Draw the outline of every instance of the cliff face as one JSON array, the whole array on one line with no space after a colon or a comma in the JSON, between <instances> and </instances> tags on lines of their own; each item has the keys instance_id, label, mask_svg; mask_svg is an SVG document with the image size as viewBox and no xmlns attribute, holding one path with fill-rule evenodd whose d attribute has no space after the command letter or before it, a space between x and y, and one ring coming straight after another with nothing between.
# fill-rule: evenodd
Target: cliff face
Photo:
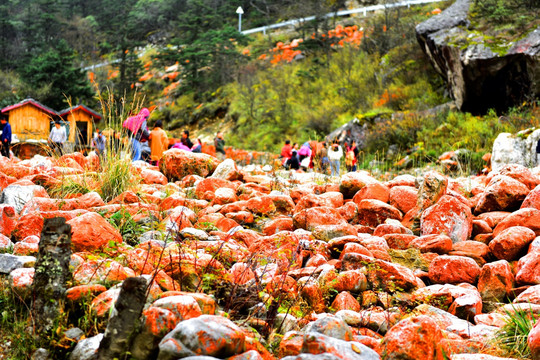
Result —
<instances>
[{"instance_id":1,"label":"cliff face","mask_svg":"<svg viewBox=\"0 0 540 360\"><path fill-rule=\"evenodd\" d=\"M469 30L470 24L468 16L472 0L457 0L454 4L440 14L416 26L417 39L437 71L447 80L448 88L460 110L475 113L483 113L492 108L503 111L532 97L539 97L540 91L540 27L504 51L491 49L486 43L483 35Z\"/></svg>"}]
</instances>

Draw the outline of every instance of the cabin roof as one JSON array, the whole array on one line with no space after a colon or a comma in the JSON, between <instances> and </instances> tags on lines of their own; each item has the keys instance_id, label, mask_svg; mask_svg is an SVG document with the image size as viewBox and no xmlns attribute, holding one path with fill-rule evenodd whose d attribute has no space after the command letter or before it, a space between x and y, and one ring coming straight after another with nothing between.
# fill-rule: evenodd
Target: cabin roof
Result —
<instances>
[{"instance_id":1,"label":"cabin roof","mask_svg":"<svg viewBox=\"0 0 540 360\"><path fill-rule=\"evenodd\" d=\"M12 105L6 107L1 110L2 113L6 113L12 110L25 105L30 104L47 113L54 116L58 116L59 114L54 110L48 107L33 99L29 98L26 99L16 104Z\"/></svg>"},{"instance_id":2,"label":"cabin roof","mask_svg":"<svg viewBox=\"0 0 540 360\"><path fill-rule=\"evenodd\" d=\"M64 116L71 112L78 110L81 110L87 113L91 116L95 118L99 121L102 118L101 115L90 108L82 104L79 104L60 111L59 114L60 116Z\"/></svg>"}]
</instances>

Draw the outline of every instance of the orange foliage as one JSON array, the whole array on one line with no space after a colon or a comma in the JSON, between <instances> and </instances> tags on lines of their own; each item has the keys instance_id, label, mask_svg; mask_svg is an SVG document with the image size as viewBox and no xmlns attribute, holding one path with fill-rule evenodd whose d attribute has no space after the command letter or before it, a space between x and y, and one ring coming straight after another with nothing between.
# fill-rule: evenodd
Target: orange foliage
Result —
<instances>
[{"instance_id":1,"label":"orange foliage","mask_svg":"<svg viewBox=\"0 0 540 360\"><path fill-rule=\"evenodd\" d=\"M139 78L140 83L141 82L143 82L148 80L152 78L154 76L149 72L146 73L142 76Z\"/></svg>"},{"instance_id":2,"label":"orange foliage","mask_svg":"<svg viewBox=\"0 0 540 360\"><path fill-rule=\"evenodd\" d=\"M92 84L95 83L95 76L96 76L94 72L88 72L88 78L89 80Z\"/></svg>"},{"instance_id":3,"label":"orange foliage","mask_svg":"<svg viewBox=\"0 0 540 360\"><path fill-rule=\"evenodd\" d=\"M107 79L110 80L115 78L118 77L119 73L119 71L117 70L110 70L108 71L108 75Z\"/></svg>"}]
</instances>

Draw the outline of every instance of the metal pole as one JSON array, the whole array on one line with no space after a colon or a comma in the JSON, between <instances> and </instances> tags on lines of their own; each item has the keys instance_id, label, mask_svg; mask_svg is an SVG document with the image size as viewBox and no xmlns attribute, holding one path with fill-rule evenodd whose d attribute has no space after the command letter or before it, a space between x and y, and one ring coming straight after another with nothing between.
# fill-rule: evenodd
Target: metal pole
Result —
<instances>
[{"instance_id":1,"label":"metal pole","mask_svg":"<svg viewBox=\"0 0 540 360\"><path fill-rule=\"evenodd\" d=\"M238 31L241 32L241 25L242 15L241 13L237 14L239 15L239 18Z\"/></svg>"}]
</instances>

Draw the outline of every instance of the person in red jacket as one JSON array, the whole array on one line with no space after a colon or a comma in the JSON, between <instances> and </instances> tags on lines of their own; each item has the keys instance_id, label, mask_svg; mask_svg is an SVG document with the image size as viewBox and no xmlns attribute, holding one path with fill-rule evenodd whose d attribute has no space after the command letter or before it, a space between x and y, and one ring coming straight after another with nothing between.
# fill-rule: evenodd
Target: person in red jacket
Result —
<instances>
[{"instance_id":1,"label":"person in red jacket","mask_svg":"<svg viewBox=\"0 0 540 360\"><path fill-rule=\"evenodd\" d=\"M281 150L281 154L282 164L285 164L286 161L292 157L292 151L293 151L290 140L286 140L284 145Z\"/></svg>"}]
</instances>

